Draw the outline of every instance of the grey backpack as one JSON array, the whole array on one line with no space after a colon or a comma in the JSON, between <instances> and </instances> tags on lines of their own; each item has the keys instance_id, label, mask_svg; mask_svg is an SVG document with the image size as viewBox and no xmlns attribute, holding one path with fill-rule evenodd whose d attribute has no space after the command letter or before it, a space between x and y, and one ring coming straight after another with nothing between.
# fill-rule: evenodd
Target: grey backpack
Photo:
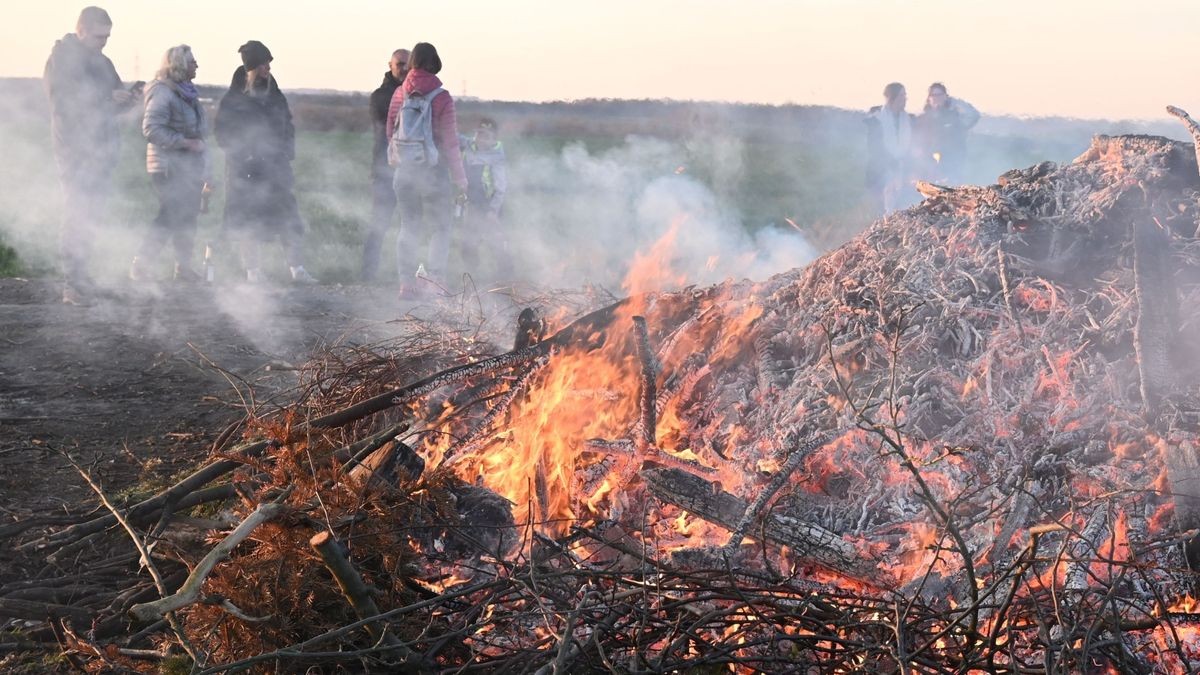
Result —
<instances>
[{"instance_id":1,"label":"grey backpack","mask_svg":"<svg viewBox=\"0 0 1200 675\"><path fill-rule=\"evenodd\" d=\"M394 130L388 146L388 162L391 167L408 166L425 166L432 167L438 165L439 155L434 143L432 101L444 90L441 86L429 92L424 94L413 92L406 96L400 109Z\"/></svg>"}]
</instances>

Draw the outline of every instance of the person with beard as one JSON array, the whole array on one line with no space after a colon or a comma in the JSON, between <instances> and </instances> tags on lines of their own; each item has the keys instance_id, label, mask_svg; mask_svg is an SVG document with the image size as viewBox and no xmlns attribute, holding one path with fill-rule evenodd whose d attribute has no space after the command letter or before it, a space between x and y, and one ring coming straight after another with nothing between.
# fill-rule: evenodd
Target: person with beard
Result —
<instances>
[{"instance_id":1,"label":"person with beard","mask_svg":"<svg viewBox=\"0 0 1200 675\"><path fill-rule=\"evenodd\" d=\"M295 157L295 131L288 103L271 72L272 54L262 42L252 40L239 47L243 65L235 70L229 89L219 102L214 129L217 141L226 154L226 198L224 221L227 232L240 243L242 261L248 283L261 281L260 260L262 244L278 236L283 244L292 279L299 283L318 283L303 266L302 236L304 228L294 193L295 180L292 163Z\"/></svg>"},{"instance_id":2,"label":"person with beard","mask_svg":"<svg viewBox=\"0 0 1200 675\"><path fill-rule=\"evenodd\" d=\"M144 281L153 277L150 267L168 238L172 239L174 254L174 278L178 281L201 281L191 264L197 219L201 209L202 193L209 183L209 164L206 142L206 117L194 82L198 65L189 45L179 45L166 51L162 67L146 92L142 134L148 140L146 162L160 205L158 213L130 267L129 276L133 281Z\"/></svg>"},{"instance_id":3,"label":"person with beard","mask_svg":"<svg viewBox=\"0 0 1200 675\"><path fill-rule=\"evenodd\" d=\"M394 172L387 161L387 147L388 143L387 128L388 108L395 91L401 86L408 72L409 50L400 49L393 52L389 65L389 70L384 76L383 83L370 95L369 108L373 130L372 165L371 169L372 217L365 235L361 275L362 282L370 283L376 279L380 258L383 239L391 223L396 206L396 196L392 186Z\"/></svg>"},{"instance_id":4,"label":"person with beard","mask_svg":"<svg viewBox=\"0 0 1200 675\"><path fill-rule=\"evenodd\" d=\"M74 305L88 305L96 288L87 268L94 240L112 183L112 176L119 157L119 114L131 107L140 95L138 83L126 91L111 61L102 52L111 34L113 21L104 9L92 6L81 10L75 32L57 41L45 66L43 82L49 99L53 150L65 198L65 213L60 235L60 249L64 278L62 302Z\"/></svg>"},{"instance_id":5,"label":"person with beard","mask_svg":"<svg viewBox=\"0 0 1200 675\"><path fill-rule=\"evenodd\" d=\"M917 119L917 126L922 160L927 168L926 172L928 179L936 182L956 184L963 180L967 153L967 133L980 120L980 114L971 104L961 99L950 97L944 84L936 82L929 87L927 99L923 112Z\"/></svg>"},{"instance_id":6,"label":"person with beard","mask_svg":"<svg viewBox=\"0 0 1200 675\"><path fill-rule=\"evenodd\" d=\"M398 273L403 281L412 273L414 231L427 230L431 236L425 267L427 279L440 287L447 269L454 220L452 212L455 203L461 205L465 202L467 182L459 140L454 101L437 76L443 66L436 49L431 43L419 43L411 50L410 71L390 102L386 129L389 142L393 139L406 99L412 97L428 98L428 111L431 115L433 160L410 164L389 156L389 163L396 167L393 182L401 217L401 229L397 244L398 255L405 257L398 265ZM401 287L401 295L407 294L408 289ZM422 268L418 264L415 269L419 275Z\"/></svg>"}]
</instances>

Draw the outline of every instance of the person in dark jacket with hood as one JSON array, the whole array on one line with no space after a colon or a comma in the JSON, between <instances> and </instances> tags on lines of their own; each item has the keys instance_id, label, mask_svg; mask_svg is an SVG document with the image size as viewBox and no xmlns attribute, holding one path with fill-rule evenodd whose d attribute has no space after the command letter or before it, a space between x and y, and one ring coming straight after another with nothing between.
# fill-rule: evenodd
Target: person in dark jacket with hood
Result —
<instances>
[{"instance_id":1,"label":"person in dark jacket with hood","mask_svg":"<svg viewBox=\"0 0 1200 675\"><path fill-rule=\"evenodd\" d=\"M141 93L136 88L125 90L111 60L102 54L112 30L112 21L107 12L99 7L86 7L79 15L75 33L66 35L56 43L45 66L44 83L49 100L53 150L65 196L65 216L60 235L60 251L64 274L63 303L79 305L89 304L95 286L87 270L92 244L111 186L111 177L118 161L119 143L118 115L133 105Z\"/></svg>"},{"instance_id":2,"label":"person in dark jacket with hood","mask_svg":"<svg viewBox=\"0 0 1200 675\"><path fill-rule=\"evenodd\" d=\"M226 154L226 200L224 218L226 231L240 242L247 282L255 283L261 280L260 261L261 244L278 236L282 241L293 280L300 283L317 283L303 267L302 236L304 228L294 193L295 132L288 103L271 72L272 54L262 42L251 40L238 49L244 64L234 72L230 87L219 103L215 123L215 138Z\"/></svg>"},{"instance_id":3,"label":"person in dark jacket with hood","mask_svg":"<svg viewBox=\"0 0 1200 675\"><path fill-rule=\"evenodd\" d=\"M388 107L395 92L402 84L409 70L408 65L410 53L408 49L399 49L393 53L382 83L370 96L369 107L373 130L372 166L371 171L372 215L368 230L365 234L361 277L364 282L373 282L377 275L383 238L391 224L396 205L396 197L393 188L393 169L388 165L387 154L388 137L387 132Z\"/></svg>"}]
</instances>

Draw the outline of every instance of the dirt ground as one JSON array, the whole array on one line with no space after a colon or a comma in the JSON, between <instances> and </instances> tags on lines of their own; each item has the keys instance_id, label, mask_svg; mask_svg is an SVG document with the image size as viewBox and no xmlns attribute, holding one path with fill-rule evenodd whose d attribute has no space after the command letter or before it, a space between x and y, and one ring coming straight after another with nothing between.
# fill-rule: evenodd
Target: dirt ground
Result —
<instances>
[{"instance_id":1,"label":"dirt ground","mask_svg":"<svg viewBox=\"0 0 1200 675\"><path fill-rule=\"evenodd\" d=\"M159 485L203 459L222 428L243 416L248 390L266 410L298 380L294 365L303 363L316 347L339 340L370 344L397 334L424 311L456 312L445 299L432 303L397 299L395 290L382 287L218 287L165 284L153 289L117 289L116 295L84 308L60 304L60 285L50 280L0 279L0 528L31 515L65 516L94 508L97 499L62 453L67 451L90 470L112 496ZM0 553L0 582L6 576L5 553Z\"/></svg>"}]
</instances>

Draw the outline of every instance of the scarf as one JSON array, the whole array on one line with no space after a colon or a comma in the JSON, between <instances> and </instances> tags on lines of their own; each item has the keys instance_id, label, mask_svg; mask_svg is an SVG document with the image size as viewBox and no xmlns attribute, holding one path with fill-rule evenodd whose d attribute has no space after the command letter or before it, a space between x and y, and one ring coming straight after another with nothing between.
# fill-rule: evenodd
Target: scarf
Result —
<instances>
[{"instance_id":1,"label":"scarf","mask_svg":"<svg viewBox=\"0 0 1200 675\"><path fill-rule=\"evenodd\" d=\"M198 96L198 90L194 83L190 81L185 81L183 82L178 82L177 85L179 91L182 97L189 103L194 102Z\"/></svg>"}]
</instances>

